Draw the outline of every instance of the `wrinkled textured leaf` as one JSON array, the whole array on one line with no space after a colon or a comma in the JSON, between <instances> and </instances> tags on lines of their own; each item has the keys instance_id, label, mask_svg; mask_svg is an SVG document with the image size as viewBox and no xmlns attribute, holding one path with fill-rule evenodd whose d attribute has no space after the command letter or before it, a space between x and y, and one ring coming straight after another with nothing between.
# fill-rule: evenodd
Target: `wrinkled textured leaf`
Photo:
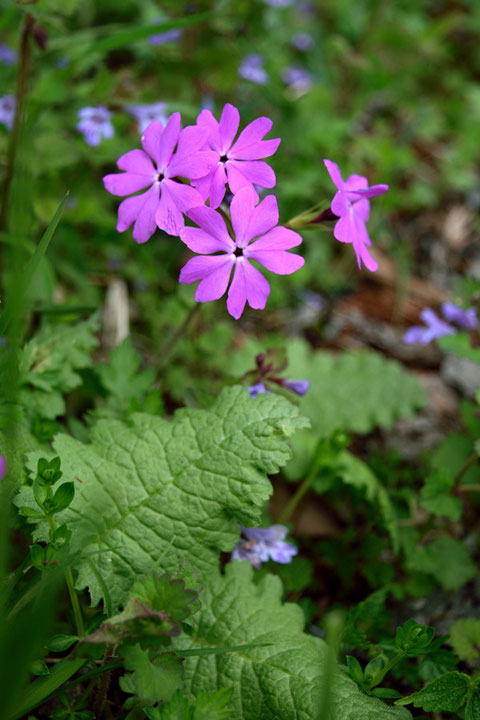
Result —
<instances>
[{"instance_id":1,"label":"wrinkled textured leaf","mask_svg":"<svg viewBox=\"0 0 480 720\"><path fill-rule=\"evenodd\" d=\"M434 680L421 690L406 697L400 699L396 701L396 705L405 705L413 702L415 707L424 709L426 711L445 711L454 712L459 709L466 699L470 681L467 675L457 672L449 672Z\"/></svg>"},{"instance_id":2,"label":"wrinkled textured leaf","mask_svg":"<svg viewBox=\"0 0 480 720\"><path fill-rule=\"evenodd\" d=\"M450 637L449 641L456 655L462 660L470 662L475 661L480 655L480 620L475 618L466 618L455 621L451 626L449 631Z\"/></svg>"},{"instance_id":3,"label":"wrinkled textured leaf","mask_svg":"<svg viewBox=\"0 0 480 720\"><path fill-rule=\"evenodd\" d=\"M124 657L124 665L127 670L133 671L133 675L127 675L126 681L122 682L122 677L120 682L122 689L126 692L131 692L133 687L136 694L143 703L154 703L159 701L168 702L176 691L182 688L182 670L181 661L172 654L161 655L151 660L147 651L142 649L139 645L122 647L122 653Z\"/></svg>"},{"instance_id":4,"label":"wrinkled textured leaf","mask_svg":"<svg viewBox=\"0 0 480 720\"><path fill-rule=\"evenodd\" d=\"M465 720L480 720L480 689L477 687L470 697L466 707L465 716Z\"/></svg>"},{"instance_id":5,"label":"wrinkled textured leaf","mask_svg":"<svg viewBox=\"0 0 480 720\"><path fill-rule=\"evenodd\" d=\"M477 575L477 569L468 550L462 542L449 537L441 537L424 546L416 546L407 555L407 565L409 569L426 573L433 576L441 586L447 590L456 590Z\"/></svg>"},{"instance_id":6,"label":"wrinkled textured leaf","mask_svg":"<svg viewBox=\"0 0 480 720\"><path fill-rule=\"evenodd\" d=\"M192 637L183 636L173 641L175 647L181 648L218 645L233 645L252 642L269 642L270 646L245 650L240 653L233 652L227 655L186 658L184 663L185 683L189 694L193 699L202 691L212 692L223 687L232 687L232 717L236 720L293 720L318 720L318 709L322 696L322 679L324 675L327 650L323 641L303 633L304 617L298 605L282 604L282 587L279 578L268 575L257 584L253 583L253 570L247 562L234 562L226 566L225 576L216 573L202 594L202 609L196 617L196 629ZM337 670L331 698L333 717L337 720L407 720L411 716L399 708L390 708L380 701L365 695L343 671Z\"/></svg>"},{"instance_id":7,"label":"wrinkled textured leaf","mask_svg":"<svg viewBox=\"0 0 480 720\"><path fill-rule=\"evenodd\" d=\"M55 454L60 456L65 477L78 477L75 500L67 510L58 514L59 522L67 522L79 544L76 566L79 573L78 587L89 587L94 605L109 592L113 609L125 603L135 578L151 571L160 560L159 568L174 576L178 562L183 558L198 570L200 579L208 577L210 572L218 567L218 550L231 551L239 538L239 524L250 526L258 524L261 511L272 490L265 473L274 473L287 462L291 453L287 440L297 427L305 427L306 421L298 416L298 409L282 397L265 395L253 402L246 388L233 387L224 390L211 410L180 410L171 421L146 415L134 415L128 425L118 420L102 420L92 429L91 444L85 445L65 435L58 435L54 442ZM25 487L15 501L20 505L31 504L31 490ZM35 467L38 456L32 453L28 462ZM81 558L80 549L92 555ZM98 574L92 570L92 562L97 566Z\"/></svg>"}]
</instances>

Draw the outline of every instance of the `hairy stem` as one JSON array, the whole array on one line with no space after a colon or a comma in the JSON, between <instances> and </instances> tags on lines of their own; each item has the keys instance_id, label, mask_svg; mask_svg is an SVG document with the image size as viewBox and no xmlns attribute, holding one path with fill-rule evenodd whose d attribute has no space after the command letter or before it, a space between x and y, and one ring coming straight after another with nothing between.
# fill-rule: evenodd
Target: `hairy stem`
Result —
<instances>
[{"instance_id":1,"label":"hairy stem","mask_svg":"<svg viewBox=\"0 0 480 720\"><path fill-rule=\"evenodd\" d=\"M186 333L193 320L199 312L201 305L196 302L189 311L181 324L173 334L168 342L163 349L162 354L162 358L159 364L159 370L161 371L166 367L173 350L178 342Z\"/></svg>"},{"instance_id":2,"label":"hairy stem","mask_svg":"<svg viewBox=\"0 0 480 720\"><path fill-rule=\"evenodd\" d=\"M97 695L93 710L97 718L100 718L103 712L104 707L110 683L112 670L110 669L102 674L98 684ZM104 654L104 664L108 664L108 661L115 657L116 645L108 646L107 647Z\"/></svg>"},{"instance_id":3,"label":"hairy stem","mask_svg":"<svg viewBox=\"0 0 480 720\"><path fill-rule=\"evenodd\" d=\"M4 230L6 222L9 194L10 187L14 172L16 154L19 141L27 91L27 85L30 55L30 41L35 22L33 17L29 14L26 14L24 22L20 41L19 54L19 69L17 79L16 102L15 112L7 161L1 196L0 213L0 231Z\"/></svg>"},{"instance_id":4,"label":"hairy stem","mask_svg":"<svg viewBox=\"0 0 480 720\"><path fill-rule=\"evenodd\" d=\"M65 571L65 576L74 614L76 630L79 637L85 637L85 628L78 595L75 589L72 571L69 566ZM58 528L53 517L49 516L48 521L49 527L52 534Z\"/></svg>"},{"instance_id":5,"label":"hairy stem","mask_svg":"<svg viewBox=\"0 0 480 720\"><path fill-rule=\"evenodd\" d=\"M368 689L371 690L372 689L381 683L385 676L406 654L402 651L401 651L388 662L375 676L368 685Z\"/></svg>"},{"instance_id":6,"label":"hairy stem","mask_svg":"<svg viewBox=\"0 0 480 720\"><path fill-rule=\"evenodd\" d=\"M477 453L473 452L467 459L464 464L456 474L454 478L454 489L458 486L461 480L471 467L476 464L479 460ZM457 488L459 489L466 489L464 488Z\"/></svg>"}]
</instances>

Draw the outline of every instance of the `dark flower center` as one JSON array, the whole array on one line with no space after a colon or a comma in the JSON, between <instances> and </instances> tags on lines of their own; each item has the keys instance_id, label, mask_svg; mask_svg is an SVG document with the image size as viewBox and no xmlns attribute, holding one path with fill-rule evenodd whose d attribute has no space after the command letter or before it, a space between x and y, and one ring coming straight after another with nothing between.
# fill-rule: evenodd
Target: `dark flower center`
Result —
<instances>
[{"instance_id":1,"label":"dark flower center","mask_svg":"<svg viewBox=\"0 0 480 720\"><path fill-rule=\"evenodd\" d=\"M220 157L220 162L225 163L229 160L228 159L227 154L226 156L225 154Z\"/></svg>"},{"instance_id":2,"label":"dark flower center","mask_svg":"<svg viewBox=\"0 0 480 720\"><path fill-rule=\"evenodd\" d=\"M241 248L236 247L234 251L234 255L237 257L239 257L243 256L243 249Z\"/></svg>"},{"instance_id":3,"label":"dark flower center","mask_svg":"<svg viewBox=\"0 0 480 720\"><path fill-rule=\"evenodd\" d=\"M158 182L161 182L164 178L164 174L160 173L159 173L156 178Z\"/></svg>"}]
</instances>

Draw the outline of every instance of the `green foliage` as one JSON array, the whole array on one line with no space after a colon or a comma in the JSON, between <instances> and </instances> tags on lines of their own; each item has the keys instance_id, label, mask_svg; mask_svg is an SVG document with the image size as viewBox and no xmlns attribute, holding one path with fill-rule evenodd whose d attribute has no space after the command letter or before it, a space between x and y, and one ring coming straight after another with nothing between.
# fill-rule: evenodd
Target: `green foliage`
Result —
<instances>
[{"instance_id":1,"label":"green foliage","mask_svg":"<svg viewBox=\"0 0 480 720\"><path fill-rule=\"evenodd\" d=\"M456 672L449 672L435 679L421 690L406 697L400 699L396 701L396 705L406 705L412 702L415 707L424 709L426 711L444 711L455 712L464 704L467 698L470 684L470 680L468 676L462 673Z\"/></svg>"},{"instance_id":2,"label":"green foliage","mask_svg":"<svg viewBox=\"0 0 480 720\"><path fill-rule=\"evenodd\" d=\"M282 588L278 578L266 576L257 584L253 582L253 571L247 562L235 562L226 567L225 577L214 573L202 594L202 608L192 637L184 635L174 641L175 647L180 648L215 645L220 643L267 642L269 646L226 655L186 658L184 665L185 681L190 697L195 698L204 687L202 678L207 677L209 690L232 687L232 716L241 720L274 720L288 720L300 713L305 720L317 720L317 710L324 690L323 686L329 654L323 641L303 633L303 614L297 605L281 603ZM410 717L400 713L400 709L388 708L377 699L366 697L340 669L335 668L333 686L329 686L332 717L336 720L391 720Z\"/></svg>"},{"instance_id":3,"label":"green foliage","mask_svg":"<svg viewBox=\"0 0 480 720\"><path fill-rule=\"evenodd\" d=\"M204 692L199 693L195 700L195 705L191 704L183 693L177 691L174 695L171 702L165 707L145 708L145 712L149 720L229 720L231 716L229 707L232 693L231 689L224 688L214 693L208 694Z\"/></svg>"},{"instance_id":4,"label":"green foliage","mask_svg":"<svg viewBox=\"0 0 480 720\"><path fill-rule=\"evenodd\" d=\"M449 631L450 637L450 643L455 653L459 659L469 662L473 662L480 657L480 620L473 618L458 619L452 624Z\"/></svg>"},{"instance_id":5,"label":"green foliage","mask_svg":"<svg viewBox=\"0 0 480 720\"><path fill-rule=\"evenodd\" d=\"M459 332L455 334L443 337L438 340L439 346L445 351L457 355L473 362L480 363L480 349L472 346L470 333L465 332Z\"/></svg>"},{"instance_id":6,"label":"green foliage","mask_svg":"<svg viewBox=\"0 0 480 720\"><path fill-rule=\"evenodd\" d=\"M417 532L402 534L406 542L404 546L406 553L406 565L409 570L423 573L433 576L440 586L447 590L453 591L458 589L467 582L475 577L477 573L477 569L469 551L461 541L448 537L440 537L425 545L418 545L419 537Z\"/></svg>"},{"instance_id":7,"label":"green foliage","mask_svg":"<svg viewBox=\"0 0 480 720\"><path fill-rule=\"evenodd\" d=\"M452 496L451 491L454 486L454 478L448 471L442 470L437 470L429 475L421 492L421 497L422 505L430 512L435 515L446 517L454 521L458 521L462 514L462 504L459 498Z\"/></svg>"},{"instance_id":8,"label":"green foliage","mask_svg":"<svg viewBox=\"0 0 480 720\"><path fill-rule=\"evenodd\" d=\"M120 679L120 685L124 692L133 693L137 696L142 704L152 704L158 702L169 702L176 691L182 688L182 667L176 656L172 654L165 654L150 658L149 651L143 650L138 644L124 646L122 652L124 656L124 663L126 670L133 671Z\"/></svg>"},{"instance_id":9,"label":"green foliage","mask_svg":"<svg viewBox=\"0 0 480 720\"><path fill-rule=\"evenodd\" d=\"M385 587L369 595L366 599L349 609L345 621L342 637L342 645L346 648L368 648L373 641L372 635L378 633L379 629L384 627L388 618L385 608L385 604L387 593L387 588Z\"/></svg>"},{"instance_id":10,"label":"green foliage","mask_svg":"<svg viewBox=\"0 0 480 720\"><path fill-rule=\"evenodd\" d=\"M397 628L395 639L395 644L397 648L408 656L415 657L422 654L427 651L433 639L435 632L434 628L419 624L414 619L410 619L402 626Z\"/></svg>"},{"instance_id":11,"label":"green foliage","mask_svg":"<svg viewBox=\"0 0 480 720\"><path fill-rule=\"evenodd\" d=\"M301 411L311 419L312 432L321 437L328 437L336 430L347 432L366 433L376 427L391 427L397 419L409 416L423 404L423 394L415 378L407 373L397 362L385 359L382 355L371 352L357 353L346 352L338 355L323 351L311 352L305 342L298 340L288 346L288 372L291 377L308 379L311 384L310 390L300 401Z\"/></svg>"},{"instance_id":12,"label":"green foliage","mask_svg":"<svg viewBox=\"0 0 480 720\"><path fill-rule=\"evenodd\" d=\"M80 385L82 381L78 371L92 365L91 352L97 345L95 334L98 327L98 318L93 316L89 320L73 325L45 325L25 346L20 363L20 399L31 415L42 418L53 419L65 412L65 403L63 395Z\"/></svg>"},{"instance_id":13,"label":"green foliage","mask_svg":"<svg viewBox=\"0 0 480 720\"><path fill-rule=\"evenodd\" d=\"M480 688L477 686L471 695L467 703L465 711L465 720L480 720Z\"/></svg>"},{"instance_id":14,"label":"green foliage","mask_svg":"<svg viewBox=\"0 0 480 720\"><path fill-rule=\"evenodd\" d=\"M298 416L298 409L279 396L262 396L254 402L243 387L225 389L211 410L179 410L171 422L147 415L133 415L128 425L114 420L101 420L91 432L91 445L85 445L65 435L56 436L54 450L61 458L64 475L80 478L75 499L70 509L60 514L61 520L71 528L79 545L71 547L78 554L75 566L79 574L78 587L88 586L94 605L108 593L113 609L124 603L136 578L151 571L157 562L168 572L174 573L179 560L186 558L204 579L218 564L218 550L231 550L239 537L238 523L248 526L258 523L262 506L271 493L271 486L264 473L274 473L291 457L287 440L297 428L305 426L306 421ZM31 504L29 488L20 492L16 504L23 506Z\"/></svg>"}]
</instances>

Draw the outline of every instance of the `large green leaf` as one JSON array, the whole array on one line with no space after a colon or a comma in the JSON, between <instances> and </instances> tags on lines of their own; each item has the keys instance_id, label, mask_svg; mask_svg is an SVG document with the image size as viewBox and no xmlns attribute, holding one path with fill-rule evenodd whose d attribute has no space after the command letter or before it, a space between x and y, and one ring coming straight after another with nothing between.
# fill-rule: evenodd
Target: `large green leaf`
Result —
<instances>
[{"instance_id":1,"label":"large green leaf","mask_svg":"<svg viewBox=\"0 0 480 720\"><path fill-rule=\"evenodd\" d=\"M324 693L323 682L329 655L324 641L303 633L304 617L299 605L282 603L282 587L279 578L269 575L256 584L253 580L253 571L248 562L235 562L227 565L224 577L216 571L202 594L202 609L196 617L196 630L191 637L184 635L173 641L177 648L221 646L255 642L271 644L267 646L213 656L187 657L184 662L184 678L190 696L194 698L202 691L212 692L223 687L231 687L233 691L231 706L234 720L328 720L318 715ZM341 669L334 671L334 681L329 686L330 720L407 720L411 716L399 708L391 708L376 699L366 696Z\"/></svg>"},{"instance_id":2,"label":"large green leaf","mask_svg":"<svg viewBox=\"0 0 480 720\"><path fill-rule=\"evenodd\" d=\"M398 418L410 416L423 402L423 392L415 378L398 363L373 352L347 352L336 355L326 351L312 352L304 341L296 340L288 345L288 375L294 379L304 378L310 381L310 390L300 402L301 411L311 419L313 431L319 436L328 436L336 429L348 432L366 433L377 427L391 427Z\"/></svg>"},{"instance_id":3,"label":"large green leaf","mask_svg":"<svg viewBox=\"0 0 480 720\"><path fill-rule=\"evenodd\" d=\"M113 609L125 602L135 578L152 570L155 565L174 574L179 561L184 558L198 571L200 579L205 579L218 565L219 550L231 551L239 536L239 524L250 526L258 524L262 507L273 489L265 473L274 473L287 462L291 453L287 440L297 427L304 427L307 421L298 417L298 409L282 397L265 395L253 401L246 389L237 386L225 389L210 410L190 409L177 411L172 421L143 414L134 415L128 425L118 420L102 420L93 428L89 446L63 434L55 437L54 450L61 459L64 478L77 478L75 499L70 507L58 515L58 521L68 523L77 542L78 587L89 586L94 604L104 597ZM31 488L24 488L16 499L19 505L32 505ZM31 454L30 467L35 468L39 454ZM39 526L37 536L43 535Z\"/></svg>"}]
</instances>

